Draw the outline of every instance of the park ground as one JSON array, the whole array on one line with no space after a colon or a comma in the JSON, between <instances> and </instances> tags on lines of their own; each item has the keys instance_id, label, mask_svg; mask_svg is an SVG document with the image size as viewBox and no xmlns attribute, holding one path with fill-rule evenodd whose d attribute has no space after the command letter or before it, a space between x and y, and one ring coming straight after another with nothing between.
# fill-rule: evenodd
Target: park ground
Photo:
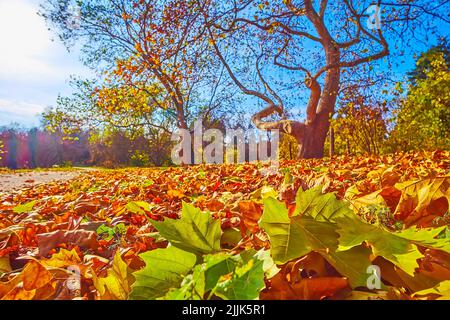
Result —
<instances>
[{"instance_id":1,"label":"park ground","mask_svg":"<svg viewBox=\"0 0 450 320\"><path fill-rule=\"evenodd\" d=\"M251 299L423 299L450 298L450 211L450 153L443 151L374 157L340 157L332 159L281 162L281 168L271 168L264 164L213 165L167 168L88 169L82 168L18 171L0 170L0 299L188 299L192 298ZM372 264L381 268L381 286L369 287L367 271ZM79 269L78 290L69 290L67 284L71 277L64 270L75 266ZM162 263L166 258L186 261L185 270L171 270L171 264ZM202 266L207 285L199 289L191 279L199 273ZM228 258L234 267L221 268L221 263L229 264ZM253 282L254 286L243 286L245 280ZM168 277L168 271L177 275Z\"/></svg>"},{"instance_id":2,"label":"park ground","mask_svg":"<svg viewBox=\"0 0 450 320\"><path fill-rule=\"evenodd\" d=\"M52 183L50 182L65 181L70 180L75 178L85 171L85 169L71 169L49 170L45 169L41 170L24 170L14 171L5 169L0 171L0 192L8 193L28 188L33 188L38 185Z\"/></svg>"}]
</instances>

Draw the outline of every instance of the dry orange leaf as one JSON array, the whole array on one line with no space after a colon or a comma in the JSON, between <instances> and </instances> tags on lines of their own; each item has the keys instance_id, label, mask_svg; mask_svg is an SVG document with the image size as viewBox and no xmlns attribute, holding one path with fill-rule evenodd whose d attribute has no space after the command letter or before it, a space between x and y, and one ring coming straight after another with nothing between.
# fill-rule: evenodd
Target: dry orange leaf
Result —
<instances>
[{"instance_id":1,"label":"dry orange leaf","mask_svg":"<svg viewBox=\"0 0 450 320\"><path fill-rule=\"evenodd\" d=\"M259 228L259 227L258 223L261 218L262 214L262 210L260 206L254 202L252 201L242 201L238 204L241 215L241 218L244 225L250 232L254 233L258 232Z\"/></svg>"},{"instance_id":2,"label":"dry orange leaf","mask_svg":"<svg viewBox=\"0 0 450 320\"><path fill-rule=\"evenodd\" d=\"M50 251L58 246L58 245L66 243L76 245L83 248L93 249L97 249L99 245L97 241L97 234L91 231L81 230L65 231L60 230L50 233L41 234L37 235L39 252L40 256L46 256Z\"/></svg>"},{"instance_id":3,"label":"dry orange leaf","mask_svg":"<svg viewBox=\"0 0 450 320\"><path fill-rule=\"evenodd\" d=\"M327 277L303 279L298 282L292 284L287 281L282 273L280 273L271 279L271 288L268 290L262 293L261 300L321 300L332 296L342 290L348 288L348 281L346 278L336 277Z\"/></svg>"},{"instance_id":4,"label":"dry orange leaf","mask_svg":"<svg viewBox=\"0 0 450 320\"><path fill-rule=\"evenodd\" d=\"M30 300L34 298L39 289L45 289L40 292L40 297L49 297L53 292L54 287L50 284L53 279L52 275L42 264L32 259L26 266L21 273L14 277L13 279L6 283L0 283L0 297L4 300Z\"/></svg>"}]
</instances>

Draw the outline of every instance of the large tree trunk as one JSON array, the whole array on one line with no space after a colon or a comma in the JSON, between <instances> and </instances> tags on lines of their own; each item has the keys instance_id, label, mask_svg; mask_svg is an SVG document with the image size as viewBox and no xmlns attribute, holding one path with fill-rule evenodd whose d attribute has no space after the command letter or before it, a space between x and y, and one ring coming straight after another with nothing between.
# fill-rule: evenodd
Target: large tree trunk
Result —
<instances>
[{"instance_id":1,"label":"large tree trunk","mask_svg":"<svg viewBox=\"0 0 450 320\"><path fill-rule=\"evenodd\" d=\"M297 121L283 120L275 122L264 122L262 119L277 112L281 116L283 111L281 106L270 105L264 110L258 113L253 117L253 121L258 128L264 130L273 129L277 129L294 137L297 141L299 145L299 158L322 158L324 155L324 149L325 143L330 127L330 117L334 112L340 85L340 70L339 66L341 58L340 49L329 33L322 18L317 13L314 9L311 0L305 0L305 8L307 17L313 24L320 38L320 41L324 49L326 64L329 68L326 72L323 88L320 85L317 80L321 73L319 73L314 77L309 76L305 82L306 86L312 91L309 100L307 108L307 120L305 124Z\"/></svg>"},{"instance_id":2,"label":"large tree trunk","mask_svg":"<svg viewBox=\"0 0 450 320\"><path fill-rule=\"evenodd\" d=\"M330 118L334 111L340 84L340 76L339 69L334 70L330 70L327 74L323 91L320 98L320 102L318 107L316 116L312 123L307 123L305 132L303 142L299 141L299 158L323 158L325 153L324 148L326 139L329 133L330 127Z\"/></svg>"},{"instance_id":3,"label":"large tree trunk","mask_svg":"<svg viewBox=\"0 0 450 320\"><path fill-rule=\"evenodd\" d=\"M341 58L339 48L329 33L322 18L317 13L314 9L311 0L305 1L306 15L313 24L320 37L325 53L326 66L337 66L327 71L323 88L320 97L320 101L317 108L316 116L310 124L308 118L304 141L300 148L299 158L322 158L324 155L324 149L325 143L330 127L330 117L334 112L334 110L340 85L340 70L338 66ZM312 89L311 98L314 94L314 90ZM309 109L308 115L311 111Z\"/></svg>"},{"instance_id":4,"label":"large tree trunk","mask_svg":"<svg viewBox=\"0 0 450 320\"><path fill-rule=\"evenodd\" d=\"M329 138L330 144L329 154L330 158L334 157L335 155L335 131L333 127L331 125L330 130L330 134Z\"/></svg>"},{"instance_id":5,"label":"large tree trunk","mask_svg":"<svg viewBox=\"0 0 450 320\"><path fill-rule=\"evenodd\" d=\"M269 122L263 121L263 119L273 114L282 115L282 110L279 106L271 105L254 116L253 121L258 129L265 130L272 130L276 129L295 138L299 146L298 159L320 158L324 158L324 145L329 132L330 124L330 115L333 114L340 82L340 74L338 69L333 69L327 72L323 92L318 82L314 79L308 79L307 83L307 87L311 89L311 94L309 103L307 109L307 119L306 123L289 120L284 120Z\"/></svg>"},{"instance_id":6,"label":"large tree trunk","mask_svg":"<svg viewBox=\"0 0 450 320\"><path fill-rule=\"evenodd\" d=\"M315 121L311 124L306 126L305 136L302 144L299 145L299 150L298 159L324 158L324 147L326 139L328 134L329 126L329 115L321 114L316 117Z\"/></svg>"}]
</instances>

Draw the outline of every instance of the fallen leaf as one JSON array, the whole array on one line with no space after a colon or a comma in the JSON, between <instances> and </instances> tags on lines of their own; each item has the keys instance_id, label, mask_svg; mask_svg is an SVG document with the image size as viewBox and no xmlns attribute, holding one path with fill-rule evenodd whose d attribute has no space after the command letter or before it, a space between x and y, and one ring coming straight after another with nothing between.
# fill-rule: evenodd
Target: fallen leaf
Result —
<instances>
[{"instance_id":1,"label":"fallen leaf","mask_svg":"<svg viewBox=\"0 0 450 320\"><path fill-rule=\"evenodd\" d=\"M259 221L262 215L262 209L259 205L252 201L242 201L238 203L241 215L241 219L246 229L253 233L257 233L259 230Z\"/></svg>"},{"instance_id":2,"label":"fallen leaf","mask_svg":"<svg viewBox=\"0 0 450 320\"><path fill-rule=\"evenodd\" d=\"M43 257L47 255L52 249L56 248L59 244L69 243L83 248L96 250L99 246L97 239L97 235L95 232L83 230L79 230L67 231L60 230L50 233L46 233L37 235L38 246L39 250L39 255Z\"/></svg>"},{"instance_id":3,"label":"fallen leaf","mask_svg":"<svg viewBox=\"0 0 450 320\"><path fill-rule=\"evenodd\" d=\"M50 296L53 292L53 287L48 285L53 279L52 275L43 265L36 261L31 260L22 271L22 272L9 281L5 283L0 282L0 297L4 300L31 300L35 297L37 290L44 288L46 292L45 296ZM44 293L41 290L41 297Z\"/></svg>"},{"instance_id":4,"label":"fallen leaf","mask_svg":"<svg viewBox=\"0 0 450 320\"><path fill-rule=\"evenodd\" d=\"M285 279L283 274L280 273L271 279L271 284L270 289L262 292L261 299L264 300L321 300L332 296L342 290L348 288L348 282L346 278L331 277L303 279L296 283L290 283Z\"/></svg>"},{"instance_id":5,"label":"fallen leaf","mask_svg":"<svg viewBox=\"0 0 450 320\"><path fill-rule=\"evenodd\" d=\"M128 272L128 268L127 264L123 261L121 255L118 250L115 255L113 260L112 267L108 269L106 277L97 277L94 272L93 277L94 285L98 292L100 300L126 300L131 290L130 284L133 278L132 279L131 273Z\"/></svg>"}]
</instances>

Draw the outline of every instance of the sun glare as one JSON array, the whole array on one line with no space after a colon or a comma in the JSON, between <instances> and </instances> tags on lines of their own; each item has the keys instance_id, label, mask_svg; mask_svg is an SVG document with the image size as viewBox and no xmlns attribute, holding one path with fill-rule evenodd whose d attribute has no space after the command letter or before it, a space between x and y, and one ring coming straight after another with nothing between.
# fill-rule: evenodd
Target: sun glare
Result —
<instances>
[{"instance_id":1,"label":"sun glare","mask_svg":"<svg viewBox=\"0 0 450 320\"><path fill-rule=\"evenodd\" d=\"M24 71L24 69L31 67L38 67L38 61L35 61L47 52L51 44L48 31L42 18L37 15L37 7L26 1L22 0L0 0L0 66L10 72Z\"/></svg>"}]
</instances>

